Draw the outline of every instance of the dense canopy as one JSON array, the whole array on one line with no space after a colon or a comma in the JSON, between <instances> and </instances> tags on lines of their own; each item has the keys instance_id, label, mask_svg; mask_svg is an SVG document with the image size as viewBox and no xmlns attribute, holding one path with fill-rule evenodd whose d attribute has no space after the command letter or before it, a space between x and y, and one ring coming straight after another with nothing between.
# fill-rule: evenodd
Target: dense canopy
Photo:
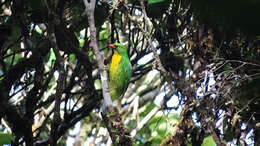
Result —
<instances>
[{"instance_id":1,"label":"dense canopy","mask_svg":"<svg viewBox=\"0 0 260 146\"><path fill-rule=\"evenodd\" d=\"M27 145L113 145L160 145L165 146L202 145L206 146L219 145L260 145L260 18L260 2L253 0L214 0L210 1L206 0L117 0L111 1L99 0L0 0L0 140L0 144ZM108 68L112 52L106 45L119 42L127 47L128 55L131 61L133 73L127 90L123 97L111 104L108 82ZM105 105L115 109L100 108Z\"/></svg>"}]
</instances>

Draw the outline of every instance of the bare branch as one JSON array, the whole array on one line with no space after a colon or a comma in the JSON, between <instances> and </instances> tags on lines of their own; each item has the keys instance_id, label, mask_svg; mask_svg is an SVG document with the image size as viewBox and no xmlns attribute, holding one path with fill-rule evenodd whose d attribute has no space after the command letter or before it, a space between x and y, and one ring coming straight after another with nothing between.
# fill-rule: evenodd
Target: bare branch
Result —
<instances>
[{"instance_id":1,"label":"bare branch","mask_svg":"<svg viewBox=\"0 0 260 146\"><path fill-rule=\"evenodd\" d=\"M143 128L146 123L149 122L150 119L154 117L153 116L160 110L160 107L156 106L153 110L150 111L152 112L148 112L150 113L146 115L143 120L139 123L138 123L137 127L133 130L132 129L131 136L134 137L135 137L138 131Z\"/></svg>"},{"instance_id":2,"label":"bare branch","mask_svg":"<svg viewBox=\"0 0 260 146\"><path fill-rule=\"evenodd\" d=\"M59 50L57 45L57 41L55 36L54 33L55 32L50 32L49 37L51 43L54 49L54 52L57 59L56 61L58 65L57 67L59 71L59 77L58 77L56 93L55 97L54 114L53 122L51 126L52 130L51 129L50 141L51 145L56 145L57 143L58 138L58 134L57 130L60 122L61 121L60 112L60 106L61 102L62 94L64 90L65 82L65 73L62 56L60 55ZM53 30L53 26L51 26L51 30Z\"/></svg>"},{"instance_id":3,"label":"bare branch","mask_svg":"<svg viewBox=\"0 0 260 146\"><path fill-rule=\"evenodd\" d=\"M96 58L97 58L98 66L100 74L102 86L102 90L104 102L104 106L103 109L104 111L107 107L112 106L112 101L109 93L108 84L108 74L105 68L104 61L104 57L99 50L98 43L97 45L96 30L94 16L94 12L95 8L96 0L90 0L90 2L87 1L89 0L83 0L84 3L86 8L85 10L87 13L88 21L89 25L91 42L90 46L93 48Z\"/></svg>"},{"instance_id":4,"label":"bare branch","mask_svg":"<svg viewBox=\"0 0 260 146\"><path fill-rule=\"evenodd\" d=\"M145 36L148 40L149 47L147 48L151 47L153 54L155 58L157 64L159 68L159 71L161 71L165 73L167 73L166 69L163 66L160 59L158 54L157 53L156 47L153 45L153 41L152 40L151 35L148 35L150 34L146 32L152 32L152 27L149 27L149 23L150 25L151 23L146 13L144 2L144 0L140 0L140 2L142 10L146 24L146 28L144 30L144 32L143 30Z\"/></svg>"}]
</instances>

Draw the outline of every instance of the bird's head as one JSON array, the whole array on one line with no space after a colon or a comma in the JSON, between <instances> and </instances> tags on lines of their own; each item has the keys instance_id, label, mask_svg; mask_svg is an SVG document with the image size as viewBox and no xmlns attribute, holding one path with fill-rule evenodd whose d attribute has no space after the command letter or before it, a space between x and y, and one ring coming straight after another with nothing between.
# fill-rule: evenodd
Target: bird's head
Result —
<instances>
[{"instance_id":1,"label":"bird's head","mask_svg":"<svg viewBox=\"0 0 260 146\"><path fill-rule=\"evenodd\" d=\"M127 49L123 44L119 43L116 43L112 44L108 44L107 46L113 49L114 52L120 54L122 56L128 56L127 53Z\"/></svg>"}]
</instances>

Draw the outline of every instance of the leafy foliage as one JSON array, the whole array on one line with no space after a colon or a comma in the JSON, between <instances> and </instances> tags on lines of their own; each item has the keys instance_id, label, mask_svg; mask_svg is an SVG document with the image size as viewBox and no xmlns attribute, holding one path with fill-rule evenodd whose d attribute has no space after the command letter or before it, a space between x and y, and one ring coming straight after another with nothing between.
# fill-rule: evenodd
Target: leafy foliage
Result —
<instances>
[{"instance_id":1,"label":"leafy foliage","mask_svg":"<svg viewBox=\"0 0 260 146\"><path fill-rule=\"evenodd\" d=\"M10 134L12 133L5 133L1 132L0 135L0 144L3 145L11 144L11 142L13 139L12 135Z\"/></svg>"},{"instance_id":2,"label":"leafy foliage","mask_svg":"<svg viewBox=\"0 0 260 146\"><path fill-rule=\"evenodd\" d=\"M194 1L190 0L161 0L133 1L97 1L95 7L95 22L97 30L98 43L101 53L106 58L104 63L108 66L112 52L106 47L108 43L121 42L127 46L133 69L133 76L124 97L115 103L120 111L119 115L132 136L134 145L214 145L229 144L244 145L260 143L260 113L259 72L260 68L259 23L258 17L260 4L256 1L230 0L209 1L205 0ZM1 0L0 5L0 113L1 124L0 142L15 145L46 145L51 144L64 145L68 142L80 145L86 144L111 144L108 131L99 114L102 101L102 86L97 63L101 60L97 59L90 43L91 37L86 11L83 0L56 0L52 1L18 0Z\"/></svg>"}]
</instances>

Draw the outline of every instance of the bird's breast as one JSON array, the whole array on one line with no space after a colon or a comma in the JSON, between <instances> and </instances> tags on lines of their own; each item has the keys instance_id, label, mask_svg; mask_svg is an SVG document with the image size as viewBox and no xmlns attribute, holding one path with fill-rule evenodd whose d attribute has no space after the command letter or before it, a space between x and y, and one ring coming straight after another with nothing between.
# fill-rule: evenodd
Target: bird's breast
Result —
<instances>
[{"instance_id":1,"label":"bird's breast","mask_svg":"<svg viewBox=\"0 0 260 146\"><path fill-rule=\"evenodd\" d=\"M114 71L118 70L120 62L122 58L122 56L117 53L114 53L114 56L113 54L110 67L111 68L109 69Z\"/></svg>"}]
</instances>

